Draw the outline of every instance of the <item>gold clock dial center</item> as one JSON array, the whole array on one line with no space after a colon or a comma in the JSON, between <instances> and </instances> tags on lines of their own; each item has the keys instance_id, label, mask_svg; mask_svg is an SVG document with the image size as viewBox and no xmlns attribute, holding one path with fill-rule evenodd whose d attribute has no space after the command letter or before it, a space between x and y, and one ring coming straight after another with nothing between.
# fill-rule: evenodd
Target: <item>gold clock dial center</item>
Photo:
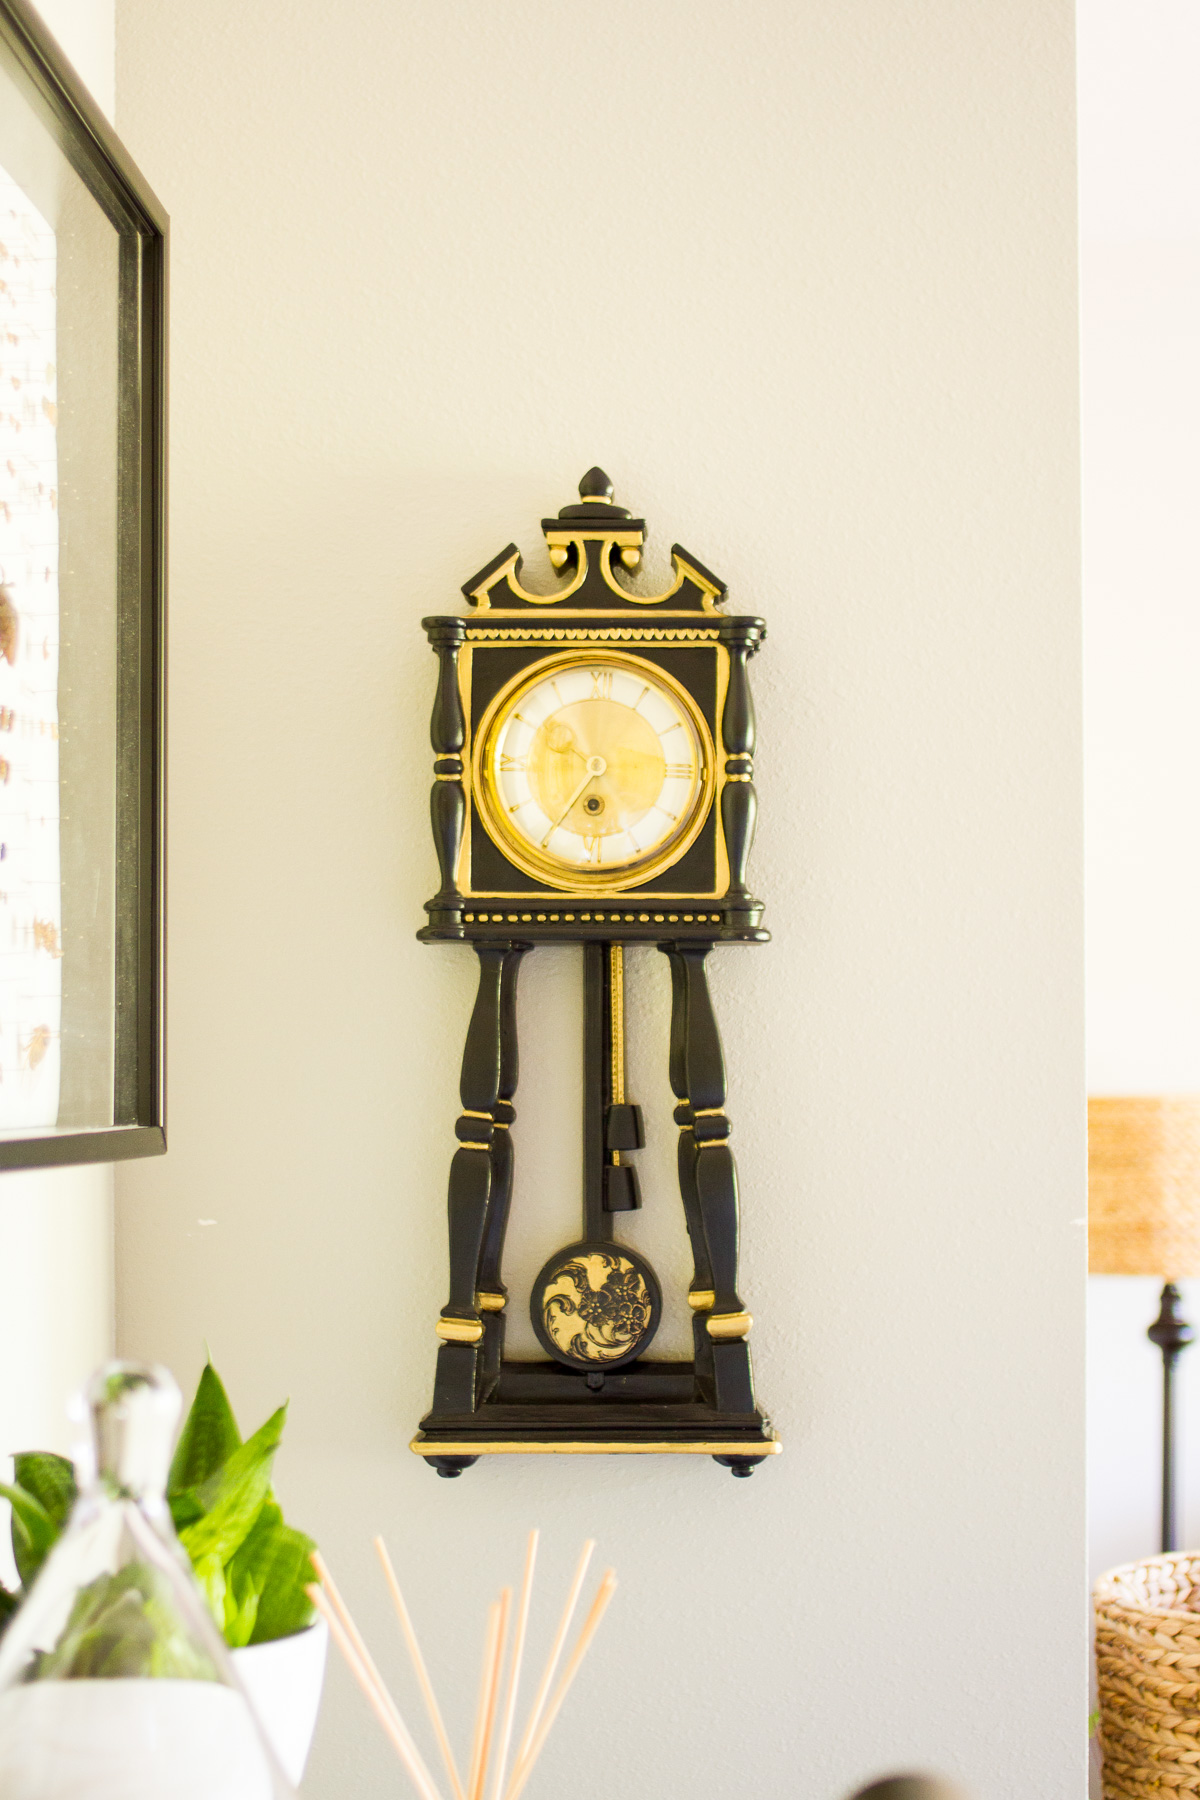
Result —
<instances>
[{"instance_id":1,"label":"gold clock dial center","mask_svg":"<svg viewBox=\"0 0 1200 1800\"><path fill-rule=\"evenodd\" d=\"M532 795L547 817L575 832L612 836L638 823L655 803L663 786L665 763L659 740L648 721L616 701L584 699L561 708L540 725L527 752L528 781ZM601 799L602 808L588 803Z\"/></svg>"}]
</instances>

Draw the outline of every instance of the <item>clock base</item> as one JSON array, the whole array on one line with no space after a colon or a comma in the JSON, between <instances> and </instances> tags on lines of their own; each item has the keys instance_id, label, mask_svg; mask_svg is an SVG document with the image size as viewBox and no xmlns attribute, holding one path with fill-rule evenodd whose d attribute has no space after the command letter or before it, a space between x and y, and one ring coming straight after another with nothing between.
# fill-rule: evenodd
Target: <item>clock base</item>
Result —
<instances>
[{"instance_id":1,"label":"clock base","mask_svg":"<svg viewBox=\"0 0 1200 1800\"><path fill-rule=\"evenodd\" d=\"M737 1476L747 1476L764 1459L780 1453L783 1445L763 1414L727 1414L696 1400L648 1403L638 1392L616 1393L612 1397L515 1403L492 1399L469 1414L427 1414L409 1448L445 1476L457 1475L481 1456L502 1454L551 1455L624 1455L677 1454L708 1455ZM629 1369L626 1380L640 1373L645 1384L664 1389L686 1385L695 1393L693 1365L664 1363ZM549 1379L555 1373L553 1365L506 1364L498 1389L532 1385L541 1369Z\"/></svg>"}]
</instances>

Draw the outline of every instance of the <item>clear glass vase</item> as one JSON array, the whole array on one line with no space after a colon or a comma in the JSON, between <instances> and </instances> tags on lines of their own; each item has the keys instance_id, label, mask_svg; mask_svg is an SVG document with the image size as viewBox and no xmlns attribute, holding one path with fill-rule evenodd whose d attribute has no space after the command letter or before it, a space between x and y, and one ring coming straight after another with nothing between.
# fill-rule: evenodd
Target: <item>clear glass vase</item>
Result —
<instances>
[{"instance_id":1,"label":"clear glass vase","mask_svg":"<svg viewBox=\"0 0 1200 1800\"><path fill-rule=\"evenodd\" d=\"M166 1369L114 1362L99 1372L85 1396L93 1444L77 1465L80 1494L64 1530L0 1642L0 1795L5 1800L288 1800L293 1792L274 1760L175 1534L165 1496L172 1444L180 1410L180 1392Z\"/></svg>"}]
</instances>

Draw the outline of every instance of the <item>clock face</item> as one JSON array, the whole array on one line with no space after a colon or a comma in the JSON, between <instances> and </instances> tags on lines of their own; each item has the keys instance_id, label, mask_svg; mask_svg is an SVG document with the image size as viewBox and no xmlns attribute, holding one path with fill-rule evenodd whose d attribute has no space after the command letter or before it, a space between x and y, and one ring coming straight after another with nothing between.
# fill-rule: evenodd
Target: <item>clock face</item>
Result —
<instances>
[{"instance_id":1,"label":"clock face","mask_svg":"<svg viewBox=\"0 0 1200 1800\"><path fill-rule=\"evenodd\" d=\"M702 822L711 796L713 758L706 724L688 692L658 667L632 655L573 653L543 663L502 692L483 724L477 761L482 809L490 832L517 866L559 888L608 888L647 878L683 854Z\"/></svg>"}]
</instances>

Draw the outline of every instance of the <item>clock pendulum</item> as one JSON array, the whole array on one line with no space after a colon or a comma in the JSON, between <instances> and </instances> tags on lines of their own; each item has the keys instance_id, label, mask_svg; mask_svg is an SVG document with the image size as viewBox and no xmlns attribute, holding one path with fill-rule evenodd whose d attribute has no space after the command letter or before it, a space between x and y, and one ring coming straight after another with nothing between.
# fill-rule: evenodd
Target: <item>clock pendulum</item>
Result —
<instances>
[{"instance_id":1,"label":"clock pendulum","mask_svg":"<svg viewBox=\"0 0 1200 1800\"><path fill-rule=\"evenodd\" d=\"M467 1036L449 1189L450 1295L441 1313L433 1405L411 1447L444 1476L455 1476L489 1453L705 1453L743 1477L781 1445L755 1402L748 1339L752 1320L738 1292L738 1192L725 1107L725 1067L705 969L716 944L768 941L745 875L757 808L753 780L754 719L746 666L766 635L762 619L720 613L725 587L677 544L672 553L675 580L663 595L643 596L618 577L639 565L646 526L614 503L608 476L594 468L580 482L580 501L541 523L561 586L545 595L524 588L519 550L512 544L463 588L474 615L428 617L423 624L440 663L431 734L435 756L431 816L441 878L421 940L471 944L479 962L479 989ZM517 1083L516 980L522 957L542 943L580 943L584 962L583 1237L549 1258L530 1291L530 1320L549 1362L507 1359L502 1261L512 1191L514 1098ZM644 1256L616 1238L616 1219L643 1204L631 1155L645 1142L641 1110L624 1096L624 947L651 942L669 958L672 976L670 1079L677 1103L679 1185L691 1251L692 1360L649 1359L662 1311L661 1284Z\"/></svg>"},{"instance_id":2,"label":"clock pendulum","mask_svg":"<svg viewBox=\"0 0 1200 1800\"><path fill-rule=\"evenodd\" d=\"M531 1323L544 1350L567 1367L583 1373L592 1392L603 1392L608 1372L632 1363L648 1348L660 1321L662 1307L660 1282L648 1262L635 1251L614 1241L614 1213L636 1210L641 1204L636 1171L620 1157L644 1144L640 1107L625 1103L623 1032L623 945L598 941L584 946L584 1239L552 1255L533 1285L530 1300Z\"/></svg>"}]
</instances>

